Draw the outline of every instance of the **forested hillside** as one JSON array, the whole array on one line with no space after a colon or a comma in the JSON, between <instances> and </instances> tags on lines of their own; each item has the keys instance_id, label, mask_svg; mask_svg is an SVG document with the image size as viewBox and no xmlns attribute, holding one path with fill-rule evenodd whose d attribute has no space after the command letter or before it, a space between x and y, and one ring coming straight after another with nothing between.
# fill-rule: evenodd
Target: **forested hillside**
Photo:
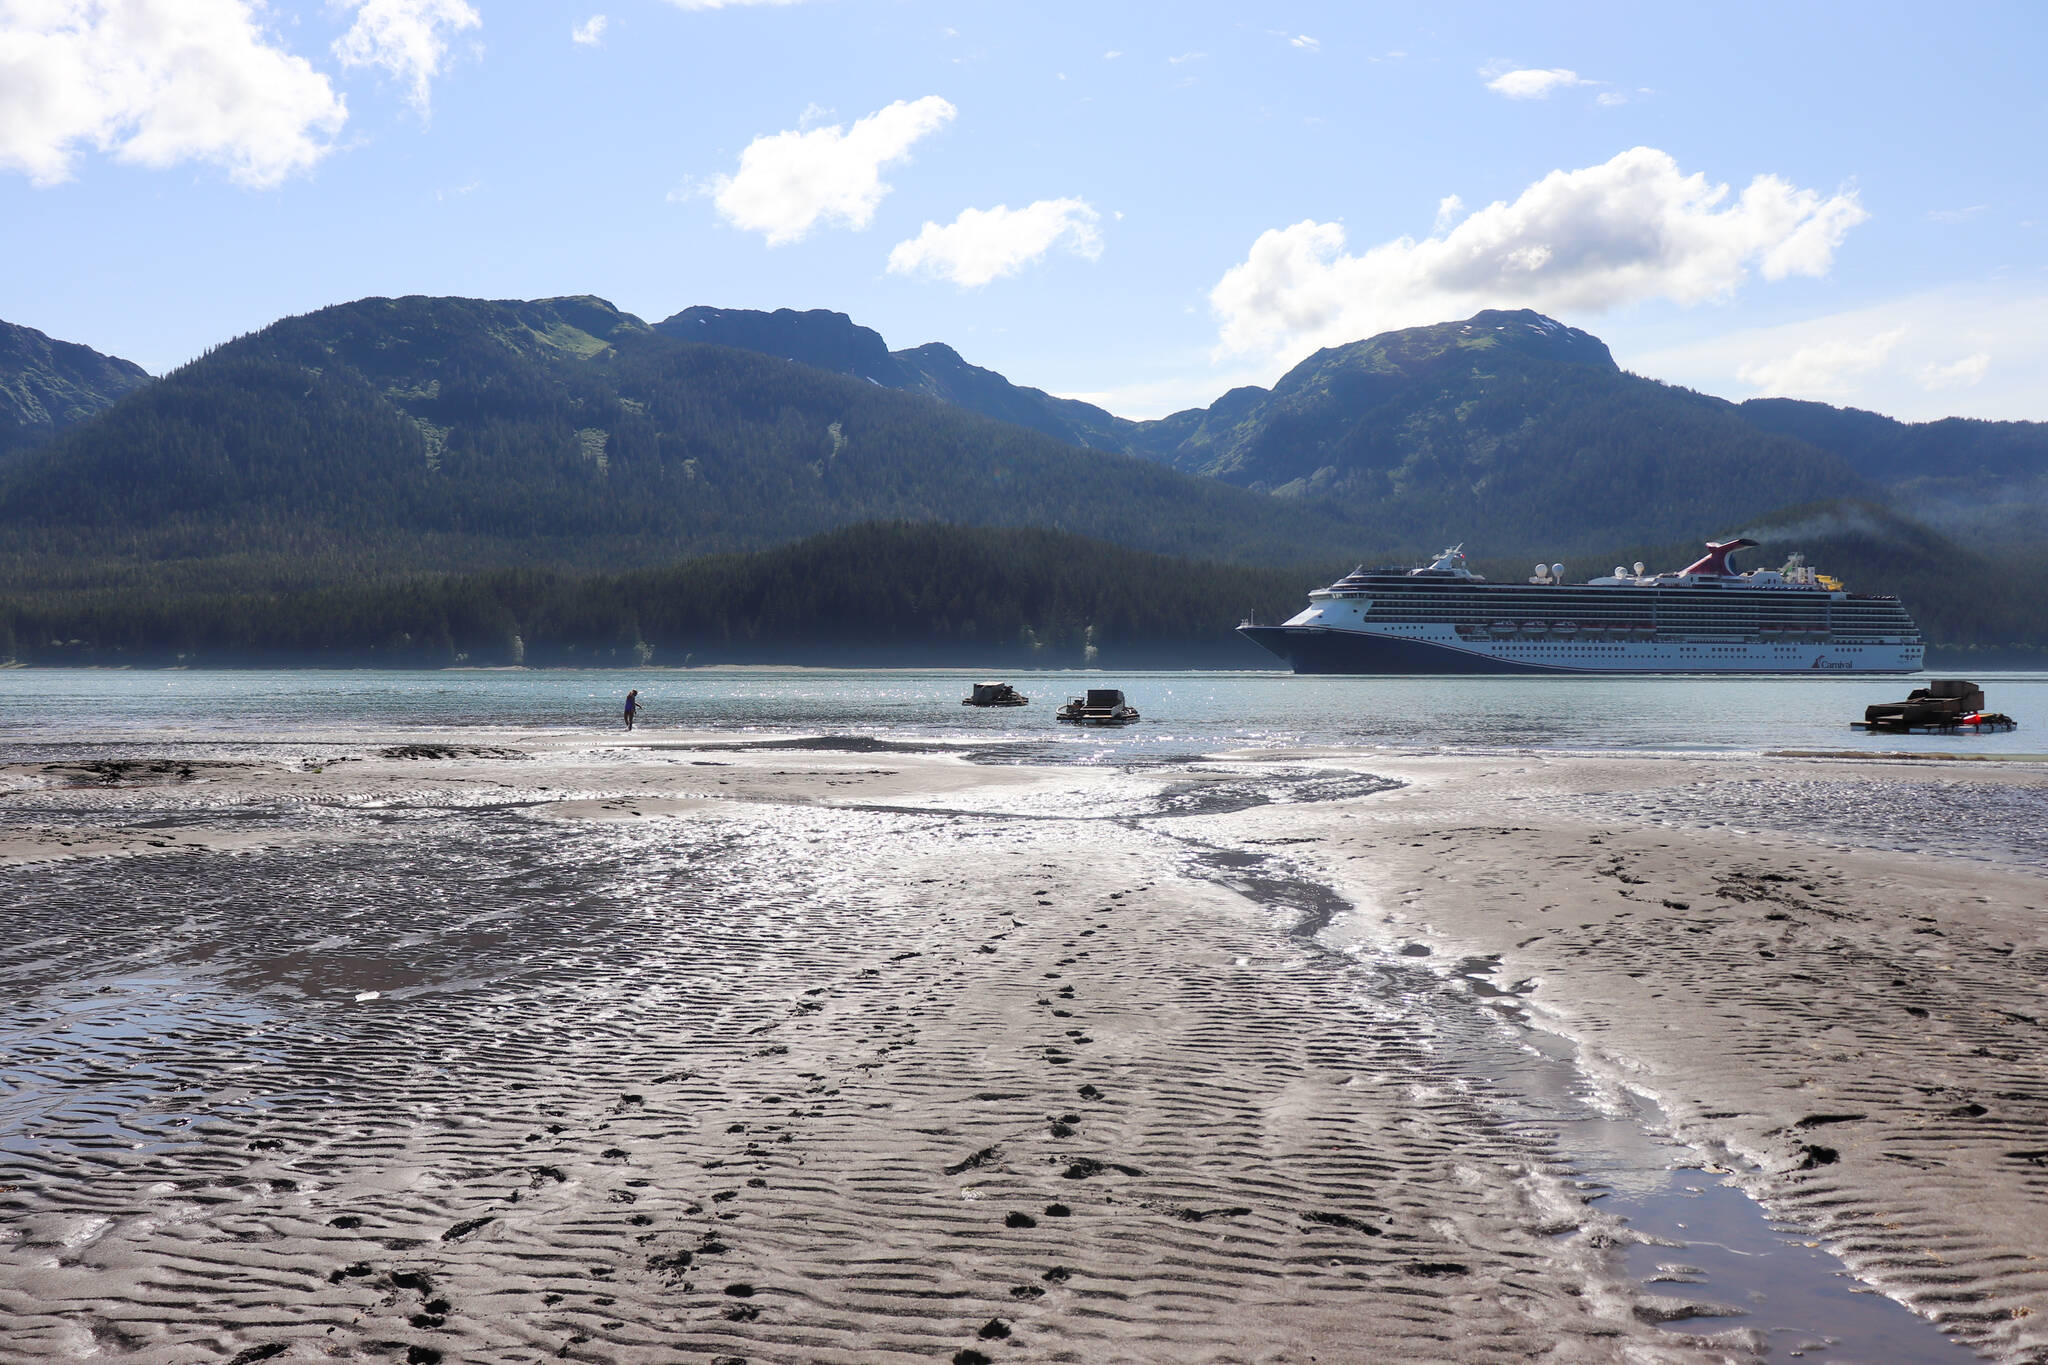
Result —
<instances>
[{"instance_id":1,"label":"forested hillside","mask_svg":"<svg viewBox=\"0 0 2048 1365\"><path fill-rule=\"evenodd\" d=\"M1307 588L1337 572L1334 566L1263 568L1153 555L1052 531L877 524L850 528L762 552L701 558L617 576L517 570L465 576L427 575L293 593L47 592L0 598L0 657L31 663L384 666L527 665L635 666L751 662L934 664L1020 668L1082 665L1268 667L1277 661L1232 633L1247 612L1270 618L1296 609Z\"/></svg>"},{"instance_id":2,"label":"forested hillside","mask_svg":"<svg viewBox=\"0 0 2048 1365\"><path fill-rule=\"evenodd\" d=\"M288 320L224 346L42 447L20 454L0 471L0 561L8 582L29 586L170 572L194 587L242 582L254 570L305 583L381 572L542 563L613 569L696 552L760 546L875 517L1048 527L1149 549L1271 561L1345 550L1360 533L1320 510L1293 507L1127 456L1088 452L948 406L740 350L673 341L595 298L526 303L410 298L365 300Z\"/></svg>"},{"instance_id":3,"label":"forested hillside","mask_svg":"<svg viewBox=\"0 0 2048 1365\"><path fill-rule=\"evenodd\" d=\"M133 362L101 354L87 346L53 339L34 329L0 321L0 451L41 441L100 412L123 395L149 382L149 375Z\"/></svg>"},{"instance_id":4,"label":"forested hillside","mask_svg":"<svg viewBox=\"0 0 2048 1365\"><path fill-rule=\"evenodd\" d=\"M1765 430L1724 401L1621 372L1600 339L1529 311L1484 311L1465 321L1402 330L1319 352L1294 368L1271 389L1235 388L1209 406L1142 423L1019 386L939 345L890 352L879 335L838 313L694 309L658 324L673 335L709 337L920 393L1103 449L1117 449L1364 524L1382 546L1461 538L1507 552L1608 553L1616 543L1683 537L1799 503L1878 491L1848 461L1793 436Z\"/></svg>"},{"instance_id":5,"label":"forested hillside","mask_svg":"<svg viewBox=\"0 0 2048 1365\"><path fill-rule=\"evenodd\" d=\"M878 332L854 323L847 315L820 309L765 311L690 307L654 325L657 330L674 338L744 348L870 381L879 386L935 398L996 419L1020 425L1073 445L1138 453L1137 432L1141 424L1113 415L1098 407L1014 383L994 371L971 365L944 343L931 343L891 352Z\"/></svg>"},{"instance_id":6,"label":"forested hillside","mask_svg":"<svg viewBox=\"0 0 2048 1365\"><path fill-rule=\"evenodd\" d=\"M619 575L511 569L476 575L405 575L380 582L288 592L193 593L164 588L0 594L0 658L35 664L236 666L261 665L440 667L456 665L609 666L770 663L1048 667L1274 667L1278 662L1233 634L1245 615L1279 621L1302 607L1307 593L1352 567L1345 559L1265 568L1154 555L1058 532L885 523L846 528L767 551L705 557ZM2031 588L2048 562L1991 561L1871 505L1823 504L1744 529L1764 543L1744 563L1773 567L1794 552L1847 580L1854 591L1898 593L1919 621L1939 663L2037 665L2048 658L2033 642L2048 640L2048 601ZM1621 556L1675 569L1696 556L1695 543L1642 547ZM1495 580L1519 580L1528 566L1501 557L1474 565ZM1610 566L1589 561L1569 567L1572 577L1590 577Z\"/></svg>"},{"instance_id":7,"label":"forested hillside","mask_svg":"<svg viewBox=\"0 0 2048 1365\"><path fill-rule=\"evenodd\" d=\"M367 299L289 319L227 345L41 442L0 453L0 590L18 647L35 659L221 657L502 659L515 635L534 662L646 649L721 657L792 657L807 650L1011 651L1029 630L1040 651L1114 647L1125 650L1235 649L1227 628L1245 610L1288 614L1317 579L1357 561L1406 561L1453 541L1518 575L1535 556L1589 575L1637 557L1677 567L1701 539L1748 530L1778 550L1803 549L1862 590L1899 592L1937 644L2002 650L2048 639L2039 508L2048 485L2036 423L1904 423L1815 404L1728 403L1622 373L1599 339L1524 311L1387 334L1311 356L1271 390L1249 388L1159 422L1131 423L1015 385L937 345L896 352L840 314L690 310L654 328L596 298L511 301ZM900 611L843 600L829 583L772 588L778 558L697 559L648 579L627 571L766 547L878 520L946 524L916 532L867 530L800 550ZM1060 541L976 539L971 527L1028 527L1075 536L1073 573L1101 580L1047 600L1088 602L1078 615L1026 594L998 546L1037 563ZM1147 561L1126 551L1200 557L1198 609ZM1144 450L1149 458L1077 447L976 408ZM1279 579L1231 579L1222 562L1312 566ZM714 580L736 605L711 616ZM677 339L717 335L759 350Z\"/></svg>"},{"instance_id":8,"label":"forested hillside","mask_svg":"<svg viewBox=\"0 0 2048 1365\"><path fill-rule=\"evenodd\" d=\"M1994 421L1954 418L1909 424L1877 413L1788 399L1756 399L1742 403L1737 411L1756 427L1796 438L1840 456L1863 476L1883 487L1891 504L1961 535L2000 544L2037 543L2048 539L2048 422Z\"/></svg>"},{"instance_id":9,"label":"forested hillside","mask_svg":"<svg viewBox=\"0 0 2048 1365\"><path fill-rule=\"evenodd\" d=\"M1874 491L1841 458L1744 423L1725 402L1623 373L1597 338L1526 311L1481 313L1466 321L1406 330L1319 352L1290 371L1271 391L1237 390L1213 406L1148 425L1145 438L1174 467L1346 512L1372 508L1376 523L1397 540L1435 535L1493 549L1605 555L1617 544L1700 536L1789 505Z\"/></svg>"}]
</instances>

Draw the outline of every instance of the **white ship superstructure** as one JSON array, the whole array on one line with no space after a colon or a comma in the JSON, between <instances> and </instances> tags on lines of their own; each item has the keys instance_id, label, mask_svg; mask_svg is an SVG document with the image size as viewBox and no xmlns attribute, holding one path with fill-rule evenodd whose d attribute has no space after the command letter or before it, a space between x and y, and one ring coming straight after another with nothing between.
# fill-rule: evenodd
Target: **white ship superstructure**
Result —
<instances>
[{"instance_id":1,"label":"white ship superstructure","mask_svg":"<svg viewBox=\"0 0 2048 1365\"><path fill-rule=\"evenodd\" d=\"M1733 571L1728 556L1757 542L1745 538L1709 543L1702 558L1677 573L1646 574L1641 563L1580 584L1565 583L1562 565L1543 566L1525 583L1490 582L1467 567L1461 545L1445 551L1423 568L1361 569L1310 595L1310 607L1280 626L1242 625L1241 632L1290 663L1296 673L1907 673L1921 669L1925 648L1919 630L1896 597L1849 593L1840 582L1794 559L1779 570Z\"/></svg>"}]
</instances>

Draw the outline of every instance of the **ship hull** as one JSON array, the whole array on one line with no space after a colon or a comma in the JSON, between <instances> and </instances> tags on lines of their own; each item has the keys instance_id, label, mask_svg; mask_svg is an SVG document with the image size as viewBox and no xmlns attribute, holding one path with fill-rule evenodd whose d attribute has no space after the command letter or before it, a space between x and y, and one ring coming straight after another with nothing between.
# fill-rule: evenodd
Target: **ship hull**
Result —
<instances>
[{"instance_id":1,"label":"ship hull","mask_svg":"<svg viewBox=\"0 0 2048 1365\"><path fill-rule=\"evenodd\" d=\"M1517 674L1524 675L1732 674L1869 675L1913 673L1921 668L1920 651L1906 647L1848 648L1824 644L1761 644L1745 647L1701 646L1652 641L1578 655L1568 646L1543 648L1544 658L1513 657L1514 644L1483 646L1314 626L1241 626L1239 632L1288 663L1296 674L1425 675Z\"/></svg>"}]
</instances>

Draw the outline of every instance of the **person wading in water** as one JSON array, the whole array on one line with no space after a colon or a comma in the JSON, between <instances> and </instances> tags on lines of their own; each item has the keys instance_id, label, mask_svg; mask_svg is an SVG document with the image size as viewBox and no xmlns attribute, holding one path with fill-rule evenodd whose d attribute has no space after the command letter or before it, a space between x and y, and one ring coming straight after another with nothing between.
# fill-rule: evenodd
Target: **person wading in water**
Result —
<instances>
[{"instance_id":1,"label":"person wading in water","mask_svg":"<svg viewBox=\"0 0 2048 1365\"><path fill-rule=\"evenodd\" d=\"M637 689L632 689L626 696L623 713L625 728L629 731L634 729L639 704L637 700L638 693Z\"/></svg>"}]
</instances>

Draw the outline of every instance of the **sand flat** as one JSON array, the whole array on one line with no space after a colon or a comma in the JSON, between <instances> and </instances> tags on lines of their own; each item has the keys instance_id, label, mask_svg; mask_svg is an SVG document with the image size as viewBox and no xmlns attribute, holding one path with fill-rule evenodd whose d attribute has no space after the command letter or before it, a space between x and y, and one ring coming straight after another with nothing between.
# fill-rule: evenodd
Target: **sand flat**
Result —
<instances>
[{"instance_id":1,"label":"sand flat","mask_svg":"<svg viewBox=\"0 0 2048 1365\"><path fill-rule=\"evenodd\" d=\"M1240 839L1286 832L1289 852L1366 906L1347 929L1360 941L1496 959L1492 976L1582 1048L1583 1063L1659 1100L1687 1140L1745 1158L1761 1168L1747 1183L1769 1206L1828 1242L1866 1279L2002 1358L2034 1360L2048 1347L2048 883L2037 866L1987 860L1999 841L1973 838L1972 819L2004 803L2048 813L2048 774L2037 768L1902 773L1886 763L1736 759L1579 759L1521 757L1378 764L1412 785L1351 809L1261 810L1229 818ZM1917 853L1863 846L1888 825ZM1775 800L1808 787L1827 792L1834 806Z\"/></svg>"},{"instance_id":2,"label":"sand flat","mask_svg":"<svg viewBox=\"0 0 2048 1365\"><path fill-rule=\"evenodd\" d=\"M868 748L738 747L720 739L600 744L514 735L331 744L289 763L244 763L189 781L10 786L8 827L111 853L133 829L181 834L176 854L21 866L19 931L0 945L8 1067L0 1097L0 1360L343 1358L541 1360L1738 1360L1756 1358L1739 1320L1659 1329L1656 1296L1617 1265L1628 1232L1585 1201L1552 1135L1503 1111L1461 1051L1470 1035L1384 994L1325 941L1484 954L1600 1066L1662 1096L1682 1132L1759 1160L1758 1193L1838 1245L1862 1272L2007 1360L2041 1351L2040 1167L2009 1154L2045 1146L2039 1051L2023 1046L2044 959L2036 873L2024 867L1842 849L1844 835L1684 831L1614 815L1615 794L1880 771L1865 764L1269 756L1132 771L972 764L956 754ZM1241 893L1208 862L1237 849L1283 860L1359 907L1325 927ZM212 853L199 833L254 823L266 840Z\"/></svg>"}]
</instances>

